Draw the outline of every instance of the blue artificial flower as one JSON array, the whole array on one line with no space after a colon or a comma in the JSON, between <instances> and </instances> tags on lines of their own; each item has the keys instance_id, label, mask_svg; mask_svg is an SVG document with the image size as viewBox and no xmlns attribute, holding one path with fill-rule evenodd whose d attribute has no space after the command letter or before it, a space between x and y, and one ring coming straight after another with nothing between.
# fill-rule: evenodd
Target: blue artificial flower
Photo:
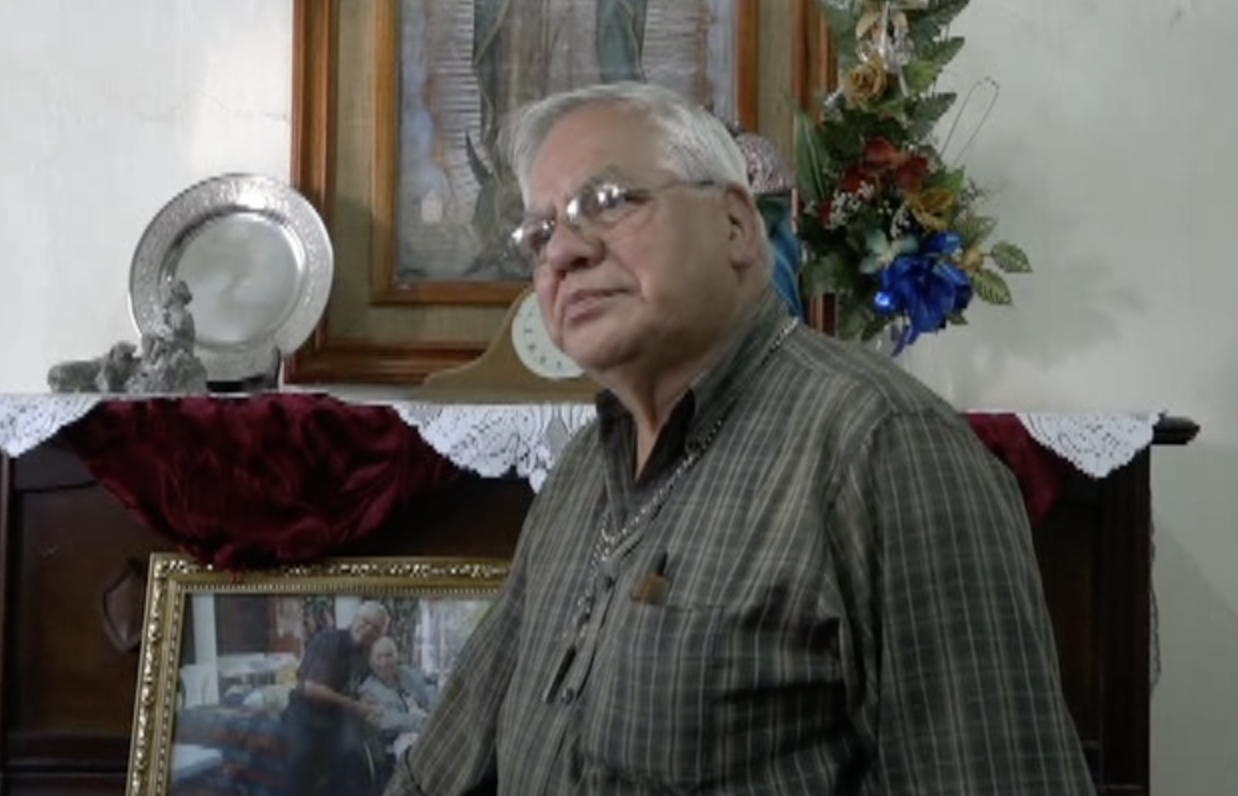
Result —
<instances>
[{"instance_id":1,"label":"blue artificial flower","mask_svg":"<svg viewBox=\"0 0 1238 796\"><path fill-rule=\"evenodd\" d=\"M936 257L953 255L963 250L963 242L961 237L957 232L945 231L932 234L925 240L921 248L921 253Z\"/></svg>"},{"instance_id":2,"label":"blue artificial flower","mask_svg":"<svg viewBox=\"0 0 1238 796\"><path fill-rule=\"evenodd\" d=\"M944 257L962 250L962 240L956 232L935 233L925 240L917 253L898 256L879 276L880 289L874 298L874 307L883 314L903 314L908 322L898 342L895 354L916 340L920 334L937 331L945 326L950 315L965 309L972 299L973 289L967 274Z\"/></svg>"}]
</instances>

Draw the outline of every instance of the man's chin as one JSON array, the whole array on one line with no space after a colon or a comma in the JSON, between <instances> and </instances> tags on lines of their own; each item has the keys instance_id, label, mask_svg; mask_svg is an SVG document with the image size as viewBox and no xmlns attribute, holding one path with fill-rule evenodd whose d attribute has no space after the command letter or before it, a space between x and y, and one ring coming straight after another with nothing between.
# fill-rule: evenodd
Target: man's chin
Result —
<instances>
[{"instance_id":1,"label":"man's chin","mask_svg":"<svg viewBox=\"0 0 1238 796\"><path fill-rule=\"evenodd\" d=\"M598 377L621 366L631 358L629 348L619 344L619 341L611 340L599 341L594 345L582 345L574 346L565 352L579 367L594 377Z\"/></svg>"}]
</instances>

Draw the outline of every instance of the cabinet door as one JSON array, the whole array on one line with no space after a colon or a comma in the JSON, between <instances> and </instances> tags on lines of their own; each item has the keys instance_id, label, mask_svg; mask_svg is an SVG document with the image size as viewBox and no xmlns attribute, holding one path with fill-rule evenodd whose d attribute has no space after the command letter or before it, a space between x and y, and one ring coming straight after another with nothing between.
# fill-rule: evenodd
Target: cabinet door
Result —
<instances>
[{"instance_id":1,"label":"cabinet door","mask_svg":"<svg viewBox=\"0 0 1238 796\"><path fill-rule=\"evenodd\" d=\"M5 496L0 517L0 578L4 585L2 604L0 721L4 773L33 775L65 768L123 773L127 761L143 614L146 563L152 550L173 550L169 543L144 528L67 452L49 449L6 463Z\"/></svg>"}]
</instances>

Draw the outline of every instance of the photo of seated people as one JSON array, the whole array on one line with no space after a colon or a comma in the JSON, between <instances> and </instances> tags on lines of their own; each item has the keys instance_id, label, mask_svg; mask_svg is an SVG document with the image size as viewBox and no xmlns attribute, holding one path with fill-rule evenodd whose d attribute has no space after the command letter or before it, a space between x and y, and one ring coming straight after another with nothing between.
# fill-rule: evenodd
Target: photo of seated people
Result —
<instances>
[{"instance_id":1,"label":"photo of seated people","mask_svg":"<svg viewBox=\"0 0 1238 796\"><path fill-rule=\"evenodd\" d=\"M168 793L175 796L362 796L381 793L391 775L395 760L414 742L436 703L464 641L490 605L490 600L411 596L372 598L360 595L305 595L193 594L186 603Z\"/></svg>"},{"instance_id":2,"label":"photo of seated people","mask_svg":"<svg viewBox=\"0 0 1238 796\"><path fill-rule=\"evenodd\" d=\"M383 636L370 647L369 672L357 688L362 703L377 709L376 718L384 743L395 758L399 758L416 739L438 698L438 689L419 667L401 662L396 642L390 636Z\"/></svg>"}]
</instances>

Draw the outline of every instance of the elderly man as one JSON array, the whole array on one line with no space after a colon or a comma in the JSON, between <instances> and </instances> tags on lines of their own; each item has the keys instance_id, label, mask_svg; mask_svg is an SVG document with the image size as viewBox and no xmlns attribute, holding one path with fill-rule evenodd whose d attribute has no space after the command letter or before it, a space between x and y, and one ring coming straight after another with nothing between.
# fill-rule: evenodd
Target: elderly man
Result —
<instances>
[{"instance_id":1,"label":"elderly man","mask_svg":"<svg viewBox=\"0 0 1238 796\"><path fill-rule=\"evenodd\" d=\"M390 615L380 602L367 601L358 606L348 629L330 628L321 630L311 638L297 672L297 682L282 716L282 724L287 747L288 793L303 796L322 794L360 793L370 787L370 766L365 753L366 728L377 724L380 719L380 709L355 697L356 687L368 670L368 652L374 642L387 633Z\"/></svg>"},{"instance_id":2,"label":"elderly man","mask_svg":"<svg viewBox=\"0 0 1238 796\"><path fill-rule=\"evenodd\" d=\"M745 179L745 162L727 132L711 115L654 85L612 84L546 98L517 117L509 143L528 214L515 236L529 256L541 308L552 338L603 385L597 422L574 439L530 509L504 593L474 634L421 738L398 767L387 794L725 794L1081 796L1093 791L1058 679L1054 646L1024 510L1013 477L989 455L955 411L898 368L860 349L817 334L792 319L772 293L770 243Z\"/></svg>"},{"instance_id":3,"label":"elderly man","mask_svg":"<svg viewBox=\"0 0 1238 796\"><path fill-rule=\"evenodd\" d=\"M403 733L420 732L437 698L436 690L428 683L424 674L416 666L400 664L397 645L392 638L384 636L372 644L369 657L369 673L358 686L358 697L382 710L379 727L390 740Z\"/></svg>"}]
</instances>

